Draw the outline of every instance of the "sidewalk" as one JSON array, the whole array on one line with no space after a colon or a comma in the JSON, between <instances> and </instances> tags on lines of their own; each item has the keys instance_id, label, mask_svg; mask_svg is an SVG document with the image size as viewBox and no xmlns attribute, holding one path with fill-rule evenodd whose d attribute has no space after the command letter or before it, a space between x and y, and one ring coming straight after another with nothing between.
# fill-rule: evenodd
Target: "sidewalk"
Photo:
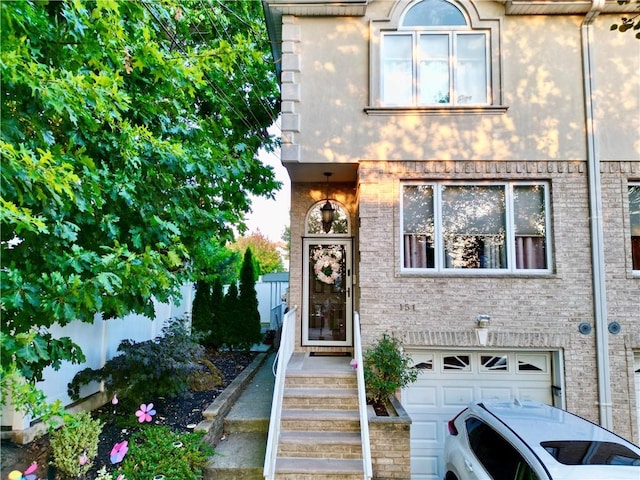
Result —
<instances>
[{"instance_id":1,"label":"sidewalk","mask_svg":"<svg viewBox=\"0 0 640 480\"><path fill-rule=\"evenodd\" d=\"M234 402L227 414L216 421L222 424L222 434L212 442L215 448L216 454L210 459L211 464L204 474L204 480L243 480L264 479L262 474L265 456L268 429L275 378L272 372L272 367L275 357L275 352L269 352L247 382L242 387L242 381L238 382L236 389L243 388L242 392ZM211 407L212 411L219 408L215 403Z\"/></svg>"}]
</instances>

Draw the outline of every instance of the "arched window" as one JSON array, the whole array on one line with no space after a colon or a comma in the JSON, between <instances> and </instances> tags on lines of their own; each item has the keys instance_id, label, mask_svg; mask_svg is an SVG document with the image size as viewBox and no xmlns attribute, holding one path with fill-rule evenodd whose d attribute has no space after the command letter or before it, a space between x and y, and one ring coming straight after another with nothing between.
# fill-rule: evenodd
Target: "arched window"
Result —
<instances>
[{"instance_id":1,"label":"arched window","mask_svg":"<svg viewBox=\"0 0 640 480\"><path fill-rule=\"evenodd\" d=\"M305 231L307 235L333 235L348 236L350 233L350 224L348 212L341 205L334 201L328 200L334 209L334 218L328 231L325 231L322 221L322 214L321 209L327 200L324 200L317 203L309 209L305 223Z\"/></svg>"},{"instance_id":2,"label":"arched window","mask_svg":"<svg viewBox=\"0 0 640 480\"><path fill-rule=\"evenodd\" d=\"M379 58L374 61L378 75L377 86L374 82L372 90L374 96L372 105L383 107L483 107L501 104L500 99L496 97L500 79L497 48L498 22L480 20L475 10L462 0L458 3L446 0L417 0L389 21L390 26L381 25L372 37L379 37L379 46L371 48Z\"/></svg>"},{"instance_id":3,"label":"arched window","mask_svg":"<svg viewBox=\"0 0 640 480\"><path fill-rule=\"evenodd\" d=\"M466 25L467 22L462 13L457 7L444 0L423 0L409 8L405 14L402 22L402 26L407 27L425 27Z\"/></svg>"}]
</instances>

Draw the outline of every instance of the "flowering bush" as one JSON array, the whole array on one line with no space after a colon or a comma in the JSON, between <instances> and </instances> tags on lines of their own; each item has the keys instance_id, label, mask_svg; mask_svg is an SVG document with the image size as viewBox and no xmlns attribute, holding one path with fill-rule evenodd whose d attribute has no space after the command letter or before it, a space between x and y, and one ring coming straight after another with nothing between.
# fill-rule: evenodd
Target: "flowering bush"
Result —
<instances>
[{"instance_id":1,"label":"flowering bush","mask_svg":"<svg viewBox=\"0 0 640 480\"><path fill-rule=\"evenodd\" d=\"M326 284L334 284L341 275L341 265L342 255L340 249L328 247L330 248L319 249L312 255L315 262L314 267L314 274L318 280Z\"/></svg>"}]
</instances>

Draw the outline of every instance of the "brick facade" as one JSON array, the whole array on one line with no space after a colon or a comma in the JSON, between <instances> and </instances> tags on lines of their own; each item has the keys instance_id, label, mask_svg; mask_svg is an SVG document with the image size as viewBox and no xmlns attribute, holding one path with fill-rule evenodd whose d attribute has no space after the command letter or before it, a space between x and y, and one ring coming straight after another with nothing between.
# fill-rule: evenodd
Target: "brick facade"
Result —
<instances>
[{"instance_id":1,"label":"brick facade","mask_svg":"<svg viewBox=\"0 0 640 480\"><path fill-rule=\"evenodd\" d=\"M369 430L372 460L373 478L377 480L405 480L410 478L410 430L411 420L398 401L392 397L393 406L396 410L388 417L377 417L371 407L369 418Z\"/></svg>"},{"instance_id":2,"label":"brick facade","mask_svg":"<svg viewBox=\"0 0 640 480\"><path fill-rule=\"evenodd\" d=\"M609 1L586 27L588 8L568 11L568 2L506 2L482 0L451 0L480 28L491 29L491 80L495 95L489 108L380 109L376 102L380 86L379 42L382 31L393 31L410 1L376 0L369 2L317 2L324 15L309 11L308 2L289 2L280 17L282 30L283 142L282 161L292 174L290 291L292 304L303 305L303 256L304 220L309 209L327 194L321 183L323 170L344 173L344 165L354 165L351 178L330 185L328 193L350 212L352 222L354 283L353 308L359 312L365 347L385 332L394 332L408 348L480 348L474 331L477 314L492 315L486 348L520 351L533 350L557 353L552 375L563 383L564 407L595 422L600 420L596 317L601 320L606 338L613 431L638 442L637 400L634 381L634 352L640 351L640 274L632 272L628 195L628 182L640 182L640 108L637 39L609 31L625 6ZM546 181L549 187L551 269L546 274L466 272L410 273L401 270L401 187L403 181L513 181ZM594 261L592 225L601 222L603 259ZM585 72L585 29L593 38L590 72ZM603 265L604 303L596 294L599 265ZM601 216L592 217L591 204L601 204ZM583 322L594 328L586 335L578 330ZM590 165L599 165L599 175L590 174ZM605 329L616 321L621 331Z\"/></svg>"}]
</instances>

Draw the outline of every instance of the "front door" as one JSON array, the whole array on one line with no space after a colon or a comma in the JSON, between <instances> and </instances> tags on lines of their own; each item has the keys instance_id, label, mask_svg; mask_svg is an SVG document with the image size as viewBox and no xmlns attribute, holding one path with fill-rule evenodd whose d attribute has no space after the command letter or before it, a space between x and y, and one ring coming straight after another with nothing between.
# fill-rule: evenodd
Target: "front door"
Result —
<instances>
[{"instance_id":1,"label":"front door","mask_svg":"<svg viewBox=\"0 0 640 480\"><path fill-rule=\"evenodd\" d=\"M308 346L352 346L352 296L351 273L351 239L304 239L304 302L302 314L302 344Z\"/></svg>"}]
</instances>

